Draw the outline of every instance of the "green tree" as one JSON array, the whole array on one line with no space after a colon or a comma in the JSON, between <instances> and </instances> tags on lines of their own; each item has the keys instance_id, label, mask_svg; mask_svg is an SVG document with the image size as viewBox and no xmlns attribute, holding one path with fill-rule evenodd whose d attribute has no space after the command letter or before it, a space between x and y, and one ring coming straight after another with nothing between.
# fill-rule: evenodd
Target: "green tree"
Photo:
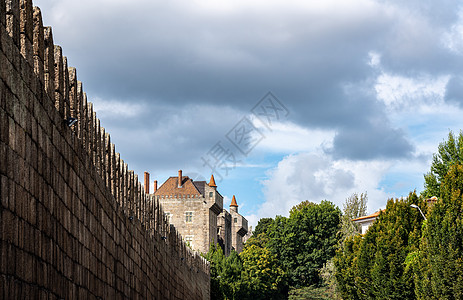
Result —
<instances>
[{"instance_id":1,"label":"green tree","mask_svg":"<svg viewBox=\"0 0 463 300\"><path fill-rule=\"evenodd\" d=\"M359 195L356 192L346 199L343 205L343 213L341 219L340 235L341 235L340 239L341 243L345 238L350 236L355 235L361 232L359 226L351 221L354 219L366 215L367 206L368 198L366 192Z\"/></svg>"},{"instance_id":2,"label":"green tree","mask_svg":"<svg viewBox=\"0 0 463 300\"><path fill-rule=\"evenodd\" d=\"M364 291L360 291L357 282L359 279L357 272L358 270L357 265L359 248L363 238L359 235L356 236L351 236L346 238L341 248L337 250L336 255L333 260L335 267L336 286L337 290L341 295L343 299L349 300L360 299Z\"/></svg>"},{"instance_id":3,"label":"green tree","mask_svg":"<svg viewBox=\"0 0 463 300\"><path fill-rule=\"evenodd\" d=\"M339 237L339 243L338 247L342 247L345 240L349 237L357 235L361 232L359 226L352 221L354 219L366 215L367 203L368 201L367 192L359 194L354 193L346 199L343 205L343 213L341 217L341 222L340 229L338 233ZM336 276L335 277L336 270L334 262L334 257L328 261L326 263L320 271L320 274L323 279L323 283L326 287L326 292L329 293L330 299L339 299Z\"/></svg>"},{"instance_id":4,"label":"green tree","mask_svg":"<svg viewBox=\"0 0 463 300\"><path fill-rule=\"evenodd\" d=\"M242 299L252 299L256 300L261 299L276 299L280 297L283 289L285 277L285 273L280 266L276 256L267 249L252 245L243 250L240 254L241 259L243 264L242 279L246 285L246 296L242 295Z\"/></svg>"},{"instance_id":5,"label":"green tree","mask_svg":"<svg viewBox=\"0 0 463 300\"><path fill-rule=\"evenodd\" d=\"M441 193L440 189L441 183L444 177L448 172L451 166L457 164L463 164L463 134L460 130L459 136L455 136L453 132L449 132L448 140L439 144L437 153L433 155L433 158L430 172L424 175L425 183L425 190L421 193L428 198L434 196L441 197Z\"/></svg>"},{"instance_id":6,"label":"green tree","mask_svg":"<svg viewBox=\"0 0 463 300\"><path fill-rule=\"evenodd\" d=\"M218 300L225 299L223 291L223 286L221 283L222 268L225 257L222 250L220 246L216 245L211 245L210 249L204 257L209 261L210 265L210 269L211 285L210 289L211 299L216 299Z\"/></svg>"},{"instance_id":7,"label":"green tree","mask_svg":"<svg viewBox=\"0 0 463 300\"><path fill-rule=\"evenodd\" d=\"M320 280L319 269L335 254L335 247L337 240L336 234L339 228L340 216L340 210L331 203L327 201L323 201L319 204L312 203L308 201L304 201L291 209L289 218L277 216L269 230L269 238L268 247L277 257L283 266L288 275L289 285L292 287L299 288L319 284Z\"/></svg>"},{"instance_id":8,"label":"green tree","mask_svg":"<svg viewBox=\"0 0 463 300\"><path fill-rule=\"evenodd\" d=\"M311 287L306 287L298 289L294 289L289 292L289 295L288 300L331 300L333 299L333 295L328 291L326 287L322 287L310 286Z\"/></svg>"},{"instance_id":9,"label":"green tree","mask_svg":"<svg viewBox=\"0 0 463 300\"><path fill-rule=\"evenodd\" d=\"M228 257L225 257L220 246L216 245L212 245L205 257L210 262L211 282L211 299L243 299L247 292L247 287L242 279L243 265L238 254L233 250Z\"/></svg>"},{"instance_id":10,"label":"green tree","mask_svg":"<svg viewBox=\"0 0 463 300\"><path fill-rule=\"evenodd\" d=\"M338 250L335 261L336 269L336 276L339 289L344 299L415 299L413 271L404 264L409 254L418 250L421 234L423 219L419 211L410 207L411 204L416 204L425 208L425 201L417 197L416 193L412 193L405 199L389 200L385 211L380 214L378 218L363 237L359 235L347 238L343 246Z\"/></svg>"},{"instance_id":11,"label":"green tree","mask_svg":"<svg viewBox=\"0 0 463 300\"><path fill-rule=\"evenodd\" d=\"M463 299L463 165L458 164L454 164L449 167L447 175L443 178L440 189L440 200L428 211L428 219L424 231L419 254L419 261L415 267L416 277L416 293L419 299Z\"/></svg>"},{"instance_id":12,"label":"green tree","mask_svg":"<svg viewBox=\"0 0 463 300\"><path fill-rule=\"evenodd\" d=\"M248 240L246 243L245 247L248 246L255 245L262 248L267 246L267 245L269 238L269 231L274 221L272 218L263 218L259 220L257 225L254 230L252 235Z\"/></svg>"},{"instance_id":13,"label":"green tree","mask_svg":"<svg viewBox=\"0 0 463 300\"><path fill-rule=\"evenodd\" d=\"M261 218L253 231L253 236L258 236L258 235L263 233L267 234L268 230L271 226L274 220L271 218Z\"/></svg>"}]
</instances>

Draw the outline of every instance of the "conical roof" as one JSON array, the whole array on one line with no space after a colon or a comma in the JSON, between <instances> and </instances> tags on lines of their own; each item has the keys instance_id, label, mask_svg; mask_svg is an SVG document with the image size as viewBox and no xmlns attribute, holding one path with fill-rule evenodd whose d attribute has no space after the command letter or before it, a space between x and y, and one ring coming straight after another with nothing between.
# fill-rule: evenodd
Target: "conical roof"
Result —
<instances>
[{"instance_id":1,"label":"conical roof","mask_svg":"<svg viewBox=\"0 0 463 300\"><path fill-rule=\"evenodd\" d=\"M213 174L211 174L211 178L209 184L207 184L211 187L217 187L216 182L215 184L215 180Z\"/></svg>"},{"instance_id":2,"label":"conical roof","mask_svg":"<svg viewBox=\"0 0 463 300\"><path fill-rule=\"evenodd\" d=\"M238 207L235 197L235 195L233 195L232 200L230 206L231 207Z\"/></svg>"}]
</instances>

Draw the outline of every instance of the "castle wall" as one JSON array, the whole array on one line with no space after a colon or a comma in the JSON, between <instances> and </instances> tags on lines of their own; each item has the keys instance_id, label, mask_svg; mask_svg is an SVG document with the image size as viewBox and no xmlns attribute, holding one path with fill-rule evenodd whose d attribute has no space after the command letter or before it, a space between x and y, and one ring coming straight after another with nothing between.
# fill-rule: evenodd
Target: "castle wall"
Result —
<instances>
[{"instance_id":1,"label":"castle wall","mask_svg":"<svg viewBox=\"0 0 463 300\"><path fill-rule=\"evenodd\" d=\"M42 25L40 9L33 7L31 0L0 0L0 256L0 298L5 299L209 299L209 264L184 244L175 229L168 225L158 201L145 194L137 176L120 157L111 141L110 136L100 124L77 76L76 68L69 68L60 47L53 44L52 29ZM70 128L65 124L64 118L75 117L79 121Z\"/></svg>"},{"instance_id":2,"label":"castle wall","mask_svg":"<svg viewBox=\"0 0 463 300\"><path fill-rule=\"evenodd\" d=\"M236 207L232 207L231 205L230 209L231 219L231 223L232 229L231 227L232 235L232 246L239 254L244 248L243 237L247 233L248 229L248 225L247 221L243 216L238 213L238 208Z\"/></svg>"},{"instance_id":3,"label":"castle wall","mask_svg":"<svg viewBox=\"0 0 463 300\"><path fill-rule=\"evenodd\" d=\"M221 240L221 246L225 256L229 256L231 251L232 244L231 217L230 213L224 209L222 213L217 217L218 221L218 227L220 228L220 232L219 236Z\"/></svg>"},{"instance_id":4,"label":"castle wall","mask_svg":"<svg viewBox=\"0 0 463 300\"><path fill-rule=\"evenodd\" d=\"M208 235L209 229L209 218L210 210L208 206L204 204L205 198L199 195L197 198L166 198L160 197L159 200L165 212L170 213L171 222L182 236L183 238L192 237L191 248L203 253L207 253L209 249ZM187 224L186 219L185 212L192 212L192 222Z\"/></svg>"}]
</instances>

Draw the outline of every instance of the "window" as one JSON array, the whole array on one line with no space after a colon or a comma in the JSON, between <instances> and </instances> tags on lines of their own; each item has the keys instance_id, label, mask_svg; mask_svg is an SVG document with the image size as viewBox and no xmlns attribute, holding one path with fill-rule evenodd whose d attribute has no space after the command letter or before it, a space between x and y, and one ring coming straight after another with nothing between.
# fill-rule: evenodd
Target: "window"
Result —
<instances>
[{"instance_id":1,"label":"window","mask_svg":"<svg viewBox=\"0 0 463 300\"><path fill-rule=\"evenodd\" d=\"M237 218L234 218L234 223L237 223Z\"/></svg>"},{"instance_id":2,"label":"window","mask_svg":"<svg viewBox=\"0 0 463 300\"><path fill-rule=\"evenodd\" d=\"M213 197L213 192L209 192L209 197Z\"/></svg>"},{"instance_id":3,"label":"window","mask_svg":"<svg viewBox=\"0 0 463 300\"><path fill-rule=\"evenodd\" d=\"M185 243L190 246L192 245L193 239L194 236L192 235L189 235L185 236Z\"/></svg>"},{"instance_id":4,"label":"window","mask_svg":"<svg viewBox=\"0 0 463 300\"><path fill-rule=\"evenodd\" d=\"M185 222L187 223L191 223L192 221L193 212L185 212Z\"/></svg>"}]
</instances>

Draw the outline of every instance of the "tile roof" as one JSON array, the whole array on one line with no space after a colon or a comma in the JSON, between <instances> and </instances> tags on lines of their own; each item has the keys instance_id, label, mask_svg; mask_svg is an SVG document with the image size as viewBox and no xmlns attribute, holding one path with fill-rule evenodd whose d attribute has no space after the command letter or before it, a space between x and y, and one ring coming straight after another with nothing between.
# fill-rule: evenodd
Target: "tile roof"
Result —
<instances>
[{"instance_id":1,"label":"tile roof","mask_svg":"<svg viewBox=\"0 0 463 300\"><path fill-rule=\"evenodd\" d=\"M230 206L230 207L234 206L232 207L238 207L235 197L235 195L233 195L232 200Z\"/></svg>"},{"instance_id":2,"label":"tile roof","mask_svg":"<svg viewBox=\"0 0 463 300\"><path fill-rule=\"evenodd\" d=\"M355 222L356 221L360 221L366 219L374 218L378 217L381 212L381 211L385 211L384 210L380 210L370 215L366 216L358 217L358 218L351 220Z\"/></svg>"},{"instance_id":3,"label":"tile roof","mask_svg":"<svg viewBox=\"0 0 463 300\"><path fill-rule=\"evenodd\" d=\"M213 174L211 174L211 178L209 184L210 187L217 187L216 182L215 184L215 180Z\"/></svg>"},{"instance_id":4,"label":"tile roof","mask_svg":"<svg viewBox=\"0 0 463 300\"><path fill-rule=\"evenodd\" d=\"M178 177L170 177L153 193L157 196L173 196L180 195L185 196L192 195L197 196L202 195L200 191L193 182L188 176L182 176L182 186L178 188Z\"/></svg>"}]
</instances>

